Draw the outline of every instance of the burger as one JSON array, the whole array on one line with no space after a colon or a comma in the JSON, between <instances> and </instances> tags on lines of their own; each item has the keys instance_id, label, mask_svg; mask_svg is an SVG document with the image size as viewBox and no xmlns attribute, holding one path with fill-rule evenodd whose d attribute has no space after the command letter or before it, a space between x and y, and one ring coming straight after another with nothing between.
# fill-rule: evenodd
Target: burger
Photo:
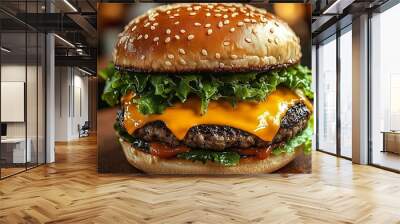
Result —
<instances>
[{"instance_id":1,"label":"burger","mask_svg":"<svg viewBox=\"0 0 400 224\"><path fill-rule=\"evenodd\" d=\"M102 99L112 105L121 105L114 126L126 157L130 164L146 173L167 174L250 174L271 173L285 166L302 153L310 151L312 128L312 98L310 70L299 64L301 57L300 40L285 22L265 10L244 4L189 4L173 4L157 7L132 20L118 37L113 54L113 62L99 73L106 81Z\"/></svg>"}]
</instances>

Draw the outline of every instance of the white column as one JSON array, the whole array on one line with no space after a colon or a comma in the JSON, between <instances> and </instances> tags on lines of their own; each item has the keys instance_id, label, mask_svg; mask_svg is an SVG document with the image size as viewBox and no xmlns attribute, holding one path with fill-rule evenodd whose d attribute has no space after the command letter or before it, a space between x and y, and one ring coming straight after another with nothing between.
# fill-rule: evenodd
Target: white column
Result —
<instances>
[{"instance_id":1,"label":"white column","mask_svg":"<svg viewBox=\"0 0 400 224\"><path fill-rule=\"evenodd\" d=\"M368 164L368 15L363 15L353 20L352 29L353 32L352 37L352 58L353 66L352 93L353 97L352 104L352 159L354 163L363 164Z\"/></svg>"},{"instance_id":2,"label":"white column","mask_svg":"<svg viewBox=\"0 0 400 224\"><path fill-rule=\"evenodd\" d=\"M46 57L46 61L47 65L46 70L46 116L47 114L46 121L46 163L51 163L55 161L54 134L55 136L55 48L54 35L50 33L46 37L46 50L47 48Z\"/></svg>"}]
</instances>

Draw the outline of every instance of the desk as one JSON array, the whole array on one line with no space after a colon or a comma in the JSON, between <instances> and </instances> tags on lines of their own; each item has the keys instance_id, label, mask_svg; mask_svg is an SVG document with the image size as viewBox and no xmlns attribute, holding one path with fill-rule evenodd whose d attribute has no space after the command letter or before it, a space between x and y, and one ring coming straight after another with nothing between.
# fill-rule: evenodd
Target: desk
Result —
<instances>
[{"instance_id":1,"label":"desk","mask_svg":"<svg viewBox=\"0 0 400 224\"><path fill-rule=\"evenodd\" d=\"M384 131L380 133L384 134L383 135L383 148L382 152L390 152L398 154L400 154L400 131Z\"/></svg>"},{"instance_id":2,"label":"desk","mask_svg":"<svg viewBox=\"0 0 400 224\"><path fill-rule=\"evenodd\" d=\"M31 162L31 148L32 142L30 138L27 138L27 140L25 143L25 138L2 138L1 141L1 146L2 154L1 152L2 159L4 159L6 164L7 163L13 163L15 164L20 163ZM26 142L28 143L26 149L26 154L25 151L25 146Z\"/></svg>"}]
</instances>

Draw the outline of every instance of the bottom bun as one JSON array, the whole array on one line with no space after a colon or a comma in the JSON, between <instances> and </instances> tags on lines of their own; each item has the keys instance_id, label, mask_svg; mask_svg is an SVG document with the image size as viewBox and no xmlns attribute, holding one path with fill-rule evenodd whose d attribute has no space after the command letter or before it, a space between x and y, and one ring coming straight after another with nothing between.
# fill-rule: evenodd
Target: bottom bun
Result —
<instances>
[{"instance_id":1,"label":"bottom bun","mask_svg":"<svg viewBox=\"0 0 400 224\"><path fill-rule=\"evenodd\" d=\"M124 141L120 137L120 141L125 155L130 164L146 173L155 174L260 174L271 173L285 166L293 160L300 154L303 149L303 145L296 148L295 152L291 153L282 153L276 156L272 155L263 160L257 160L241 163L235 166L224 166L211 162L204 163L200 161L195 161L180 159L163 159L144 152L135 148L131 144Z\"/></svg>"}]
</instances>

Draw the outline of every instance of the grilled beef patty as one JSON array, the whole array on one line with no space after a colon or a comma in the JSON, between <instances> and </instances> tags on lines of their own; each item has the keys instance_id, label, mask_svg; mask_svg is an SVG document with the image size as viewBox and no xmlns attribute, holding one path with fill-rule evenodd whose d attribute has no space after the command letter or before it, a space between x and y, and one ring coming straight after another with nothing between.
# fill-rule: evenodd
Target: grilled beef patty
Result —
<instances>
[{"instance_id":1,"label":"grilled beef patty","mask_svg":"<svg viewBox=\"0 0 400 224\"><path fill-rule=\"evenodd\" d=\"M217 150L224 150L228 148L240 148L261 147L274 143L284 142L293 137L298 133L306 128L308 120L311 114L307 107L302 103L298 103L288 109L285 115L282 119L280 127L272 142L267 142L262 140L258 137L249 133L233 127L217 125L200 125L190 128L182 142L178 140L175 136L166 126L163 121L157 121L149 123L134 132L134 136L149 142L161 142L166 143L172 146L176 146L182 143L192 148L197 148ZM120 123L123 120L120 118Z\"/></svg>"}]
</instances>

